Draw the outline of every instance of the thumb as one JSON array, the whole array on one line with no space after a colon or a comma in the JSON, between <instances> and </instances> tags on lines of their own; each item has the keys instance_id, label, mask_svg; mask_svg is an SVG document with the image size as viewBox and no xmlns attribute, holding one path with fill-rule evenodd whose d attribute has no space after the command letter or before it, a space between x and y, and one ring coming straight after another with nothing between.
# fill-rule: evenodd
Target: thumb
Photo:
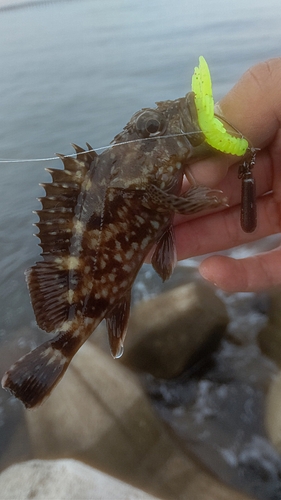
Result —
<instances>
[{"instance_id":1,"label":"thumb","mask_svg":"<svg viewBox=\"0 0 281 500\"><path fill-rule=\"evenodd\" d=\"M276 249L253 256L242 259L234 259L229 257L216 255L209 257L202 262L199 267L199 271L204 278L227 292L256 292L280 284L281 280L281 271L280 267L281 251L281 247L276 248Z\"/></svg>"}]
</instances>

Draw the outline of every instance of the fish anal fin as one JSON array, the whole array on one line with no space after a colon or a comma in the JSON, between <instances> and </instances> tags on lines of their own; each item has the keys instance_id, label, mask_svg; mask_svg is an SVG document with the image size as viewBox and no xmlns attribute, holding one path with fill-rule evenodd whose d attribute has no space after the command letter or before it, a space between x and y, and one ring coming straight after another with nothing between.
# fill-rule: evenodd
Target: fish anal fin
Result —
<instances>
[{"instance_id":1,"label":"fish anal fin","mask_svg":"<svg viewBox=\"0 0 281 500\"><path fill-rule=\"evenodd\" d=\"M123 345L127 330L128 321L130 312L131 294L131 290L129 290L121 301L119 301L106 317L106 322L109 340L110 347L112 356L115 358L121 357L123 350Z\"/></svg>"},{"instance_id":2,"label":"fish anal fin","mask_svg":"<svg viewBox=\"0 0 281 500\"><path fill-rule=\"evenodd\" d=\"M52 341L47 341L35 349L18 360L4 375L2 379L2 387L9 390L13 395L22 401L26 408L31 408L41 404L61 378L68 366L71 359L66 358L60 351L52 346Z\"/></svg>"},{"instance_id":3,"label":"fish anal fin","mask_svg":"<svg viewBox=\"0 0 281 500\"><path fill-rule=\"evenodd\" d=\"M68 287L68 270L59 270L55 264L50 262L38 262L37 264L26 271L26 278L35 315L38 326L47 332L51 332L59 328L63 322L67 319L69 308L69 302L67 301Z\"/></svg>"},{"instance_id":4,"label":"fish anal fin","mask_svg":"<svg viewBox=\"0 0 281 500\"><path fill-rule=\"evenodd\" d=\"M171 224L161 236L156 245L151 261L153 267L163 281L167 280L172 274L177 262L177 255L176 251L175 242L174 230Z\"/></svg>"}]
</instances>

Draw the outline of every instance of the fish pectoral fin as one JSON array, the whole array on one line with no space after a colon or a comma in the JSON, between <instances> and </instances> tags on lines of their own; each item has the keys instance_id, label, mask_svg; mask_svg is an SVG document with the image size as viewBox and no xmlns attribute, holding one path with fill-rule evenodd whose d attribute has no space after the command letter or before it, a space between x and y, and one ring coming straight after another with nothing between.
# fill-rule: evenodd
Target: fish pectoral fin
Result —
<instances>
[{"instance_id":1,"label":"fish pectoral fin","mask_svg":"<svg viewBox=\"0 0 281 500\"><path fill-rule=\"evenodd\" d=\"M128 322L130 310L131 296L131 289L125 295L123 299L112 309L110 313L106 318L106 322L109 340L110 347L112 356L115 358L121 357L123 350L123 345L124 341L127 331Z\"/></svg>"},{"instance_id":2,"label":"fish pectoral fin","mask_svg":"<svg viewBox=\"0 0 281 500\"><path fill-rule=\"evenodd\" d=\"M177 261L177 256L175 244L174 230L172 224L167 229L161 236L156 245L155 251L152 256L151 262L154 269L162 279L164 281L168 279L171 275L176 265Z\"/></svg>"},{"instance_id":3,"label":"fish pectoral fin","mask_svg":"<svg viewBox=\"0 0 281 500\"><path fill-rule=\"evenodd\" d=\"M194 213L211 208L215 208L221 205L227 205L226 198L222 196L222 192L219 190L215 190L205 186L194 186L180 196L167 193L151 183L147 188L147 197L158 207L159 211L170 211L181 214L186 215Z\"/></svg>"}]
</instances>

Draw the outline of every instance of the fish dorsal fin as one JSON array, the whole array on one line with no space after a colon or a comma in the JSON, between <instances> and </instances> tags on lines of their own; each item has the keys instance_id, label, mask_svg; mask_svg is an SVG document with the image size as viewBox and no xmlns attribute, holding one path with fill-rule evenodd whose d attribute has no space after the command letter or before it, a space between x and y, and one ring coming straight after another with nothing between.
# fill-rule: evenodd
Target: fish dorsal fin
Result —
<instances>
[{"instance_id":1,"label":"fish dorsal fin","mask_svg":"<svg viewBox=\"0 0 281 500\"><path fill-rule=\"evenodd\" d=\"M110 313L106 318L106 322L109 340L111 352L113 357L116 358L121 357L123 350L123 345L125 337L127 332L127 328L130 310L131 296L131 289L125 295L121 301L117 303Z\"/></svg>"},{"instance_id":2,"label":"fish dorsal fin","mask_svg":"<svg viewBox=\"0 0 281 500\"><path fill-rule=\"evenodd\" d=\"M158 241L154 252L152 256L151 262L153 267L163 281L167 280L172 274L177 262L177 255L176 251L175 242L174 230L171 224L162 235Z\"/></svg>"},{"instance_id":3,"label":"fish dorsal fin","mask_svg":"<svg viewBox=\"0 0 281 500\"><path fill-rule=\"evenodd\" d=\"M52 175L52 182L42 184L46 193L45 197L39 198L42 204L42 209L36 212L40 220L35 225L39 228L39 232L36 234L41 240L39 244L43 249L42 255L45 260L49 261L51 256L59 256L69 250L75 211L77 204L78 197L81 191L81 187L86 175L93 163L97 159L98 155L91 151L85 151L78 146L74 145L77 155L76 159L69 156L57 155L62 159L64 166L64 170L52 169L46 169Z\"/></svg>"},{"instance_id":4,"label":"fish dorsal fin","mask_svg":"<svg viewBox=\"0 0 281 500\"><path fill-rule=\"evenodd\" d=\"M26 272L27 282L36 319L39 327L49 332L59 328L67 318L69 307L69 270L61 265L64 259L70 256L71 241L73 235L74 219L78 198L81 191L83 182L89 170L95 167L98 156L94 151L86 151L78 146L73 145L77 154L76 158L68 156L58 155L62 160L64 165L64 170L46 169L52 175L52 182L43 184L46 193L45 197L40 198L42 209L36 212L40 220L35 224L39 229L37 235L40 239L43 261L37 263Z\"/></svg>"}]
</instances>

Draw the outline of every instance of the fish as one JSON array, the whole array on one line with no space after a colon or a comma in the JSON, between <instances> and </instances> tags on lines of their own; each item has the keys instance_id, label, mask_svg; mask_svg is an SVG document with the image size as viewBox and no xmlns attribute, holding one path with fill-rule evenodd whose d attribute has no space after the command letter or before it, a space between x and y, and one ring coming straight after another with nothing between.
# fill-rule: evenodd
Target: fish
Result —
<instances>
[{"instance_id":1,"label":"fish","mask_svg":"<svg viewBox=\"0 0 281 500\"><path fill-rule=\"evenodd\" d=\"M75 155L59 155L63 163L63 169L47 169L52 178L51 182L43 184L45 195L40 200L42 207L37 213L40 220L36 223L41 249L41 259L26 272L26 279L36 320L39 328L55 335L15 362L3 376L2 387L8 390L29 409L41 404L51 392L62 377L75 354L101 322L105 319L112 356L116 358L121 357L129 318L132 286L139 270L149 252L153 251L151 263L164 282L170 277L177 262L173 224L174 214L190 214L227 204L221 192L201 185L192 185L182 193L183 180L190 164L214 154L215 150L207 143L199 125L193 92L189 92L179 99L157 102L155 108L144 108L134 114L122 131L116 136L106 150L98 154L87 143L87 149L74 145Z\"/></svg>"}]
</instances>

